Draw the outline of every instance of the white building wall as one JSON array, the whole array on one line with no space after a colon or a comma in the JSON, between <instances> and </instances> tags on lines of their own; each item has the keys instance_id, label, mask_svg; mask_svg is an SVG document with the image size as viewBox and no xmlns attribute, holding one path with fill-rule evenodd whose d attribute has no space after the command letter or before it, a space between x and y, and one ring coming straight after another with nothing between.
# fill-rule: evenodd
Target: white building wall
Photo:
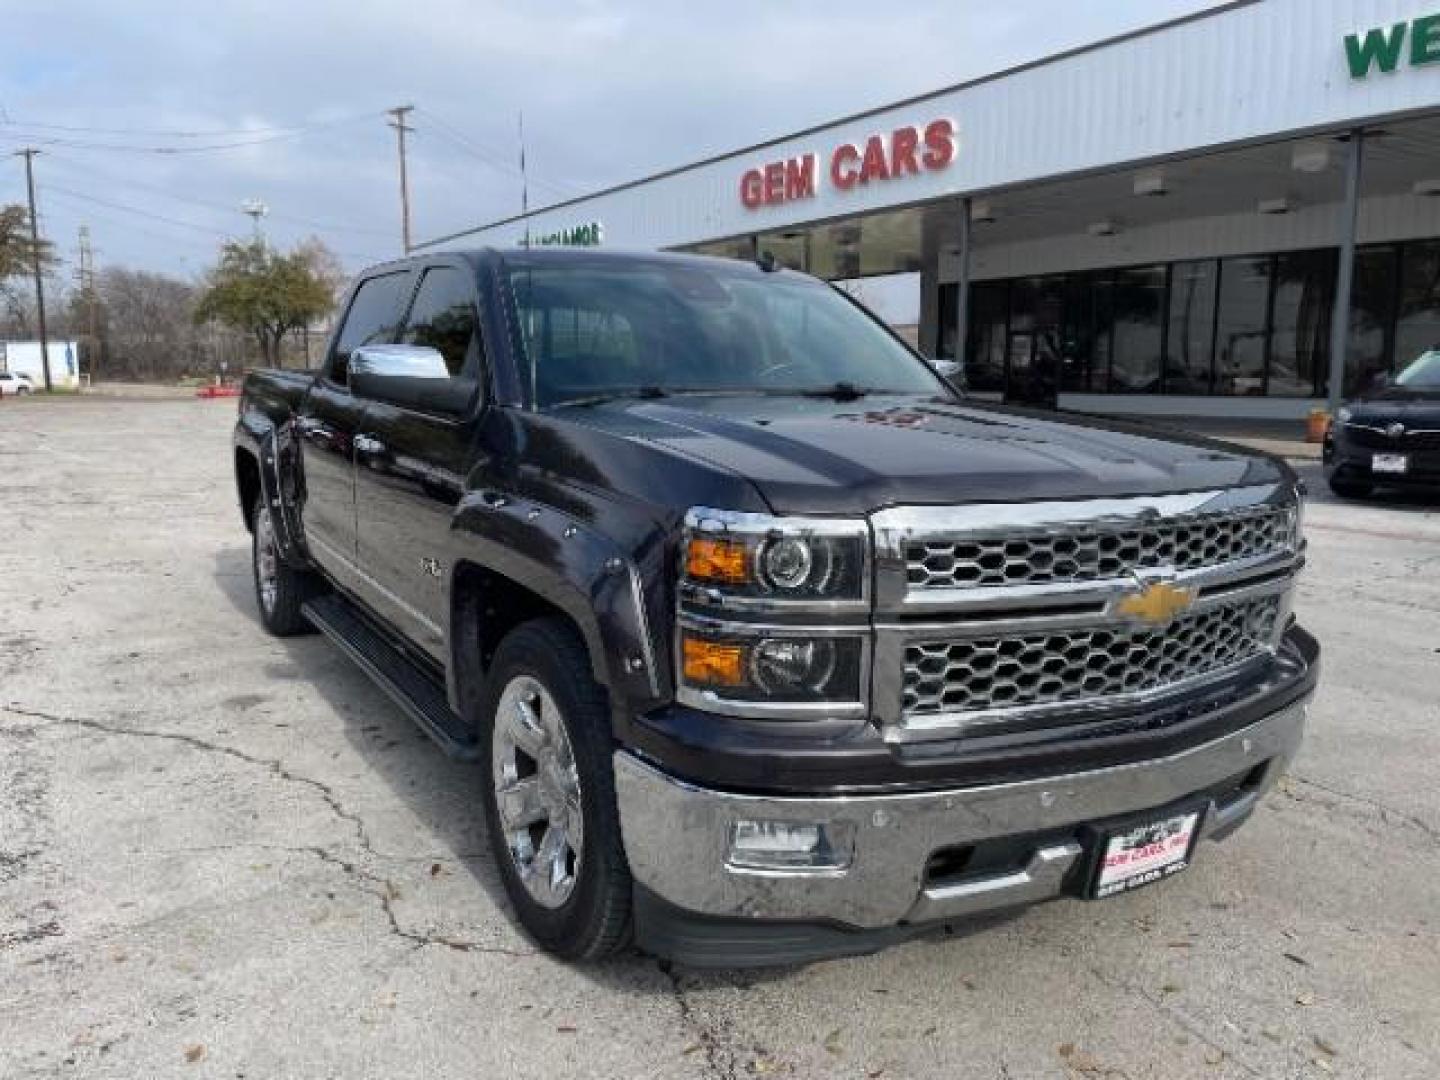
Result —
<instances>
[{"instance_id":1,"label":"white building wall","mask_svg":"<svg viewBox=\"0 0 1440 1080\"><path fill-rule=\"evenodd\" d=\"M45 388L44 370L40 342L3 342L4 369L13 372L27 374L31 377L37 389ZM76 341L49 341L47 352L50 362L51 382L54 387L74 389L79 387L79 350Z\"/></svg>"}]
</instances>

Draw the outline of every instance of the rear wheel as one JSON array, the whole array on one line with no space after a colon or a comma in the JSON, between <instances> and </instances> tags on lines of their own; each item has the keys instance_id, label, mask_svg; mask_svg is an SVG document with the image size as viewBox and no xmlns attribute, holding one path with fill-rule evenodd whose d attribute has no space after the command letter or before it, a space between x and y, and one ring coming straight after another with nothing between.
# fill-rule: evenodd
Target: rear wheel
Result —
<instances>
[{"instance_id":1,"label":"rear wheel","mask_svg":"<svg viewBox=\"0 0 1440 1080\"><path fill-rule=\"evenodd\" d=\"M1338 496L1352 499L1365 498L1372 494L1374 487L1373 483L1333 477L1329 480L1330 489Z\"/></svg>"},{"instance_id":2,"label":"rear wheel","mask_svg":"<svg viewBox=\"0 0 1440 1080\"><path fill-rule=\"evenodd\" d=\"M312 628L301 612L301 605L323 589L315 575L287 566L280 555L273 517L262 496L256 500L253 517L252 564L257 603L262 624L272 635L284 637L310 632Z\"/></svg>"},{"instance_id":3,"label":"rear wheel","mask_svg":"<svg viewBox=\"0 0 1440 1080\"><path fill-rule=\"evenodd\" d=\"M591 678L588 654L572 627L560 619L541 619L518 627L503 640L494 657L481 710L481 759L485 773L485 800L490 841L508 895L525 930L546 949L567 959L596 960L614 952L630 940L631 878L622 845L614 792L608 707L604 690Z\"/></svg>"}]
</instances>

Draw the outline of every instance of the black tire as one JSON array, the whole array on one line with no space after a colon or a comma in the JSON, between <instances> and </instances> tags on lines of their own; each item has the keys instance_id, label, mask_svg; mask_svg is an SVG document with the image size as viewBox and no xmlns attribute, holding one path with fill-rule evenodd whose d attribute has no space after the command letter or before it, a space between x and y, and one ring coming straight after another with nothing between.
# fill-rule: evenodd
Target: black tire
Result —
<instances>
[{"instance_id":1,"label":"black tire","mask_svg":"<svg viewBox=\"0 0 1440 1080\"><path fill-rule=\"evenodd\" d=\"M1373 493L1374 485L1370 482L1331 477L1329 481L1329 485L1333 493L1340 497L1350 499L1359 499L1368 497Z\"/></svg>"},{"instance_id":2,"label":"black tire","mask_svg":"<svg viewBox=\"0 0 1440 1080\"><path fill-rule=\"evenodd\" d=\"M28 395L32 392L29 387L21 386L16 391L17 396L23 396Z\"/></svg>"},{"instance_id":3,"label":"black tire","mask_svg":"<svg viewBox=\"0 0 1440 1080\"><path fill-rule=\"evenodd\" d=\"M301 612L301 606L307 600L323 591L323 585L316 575L287 565L280 556L270 523L269 510L262 496L257 499L252 512L252 571L257 607L262 625L273 636L286 637L313 632L313 628ZM262 579L271 578L274 592L268 592Z\"/></svg>"},{"instance_id":4,"label":"black tire","mask_svg":"<svg viewBox=\"0 0 1440 1080\"><path fill-rule=\"evenodd\" d=\"M632 880L623 848L614 788L608 698L603 688L593 680L588 652L572 625L559 618L544 618L520 625L502 640L491 665L480 705L478 730L487 827L491 846L505 889L524 929L546 950L568 960L596 961L629 945L631 926ZM527 679L539 684L558 708L558 719L567 734L578 784L583 836L567 898L553 907L536 900L523 880L498 807L496 752L499 707L512 683L528 686ZM506 752L505 734L499 737L502 757Z\"/></svg>"}]
</instances>

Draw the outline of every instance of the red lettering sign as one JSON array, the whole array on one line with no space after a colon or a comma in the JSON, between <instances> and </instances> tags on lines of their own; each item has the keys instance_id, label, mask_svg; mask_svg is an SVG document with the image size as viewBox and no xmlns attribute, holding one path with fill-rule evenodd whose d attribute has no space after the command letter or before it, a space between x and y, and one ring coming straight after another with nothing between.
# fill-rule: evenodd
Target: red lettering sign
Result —
<instances>
[{"instance_id":1,"label":"red lettering sign","mask_svg":"<svg viewBox=\"0 0 1440 1080\"><path fill-rule=\"evenodd\" d=\"M784 196L787 201L813 197L815 193L815 155L809 154L787 161L785 165L785 187Z\"/></svg>"},{"instance_id":2,"label":"red lettering sign","mask_svg":"<svg viewBox=\"0 0 1440 1080\"><path fill-rule=\"evenodd\" d=\"M955 153L953 122L948 119L941 119L930 122L925 129L924 138L926 149L922 159L926 169L934 171L944 168L953 160Z\"/></svg>"},{"instance_id":3,"label":"red lettering sign","mask_svg":"<svg viewBox=\"0 0 1440 1080\"><path fill-rule=\"evenodd\" d=\"M842 191L851 189L859 178L859 173L855 166L861 155L853 144L842 144L833 152L830 169L831 179L834 186Z\"/></svg>"},{"instance_id":4,"label":"red lettering sign","mask_svg":"<svg viewBox=\"0 0 1440 1080\"><path fill-rule=\"evenodd\" d=\"M741 177L741 199L744 206L748 209L757 209L763 203L763 180L762 175L758 169L750 169Z\"/></svg>"},{"instance_id":5,"label":"red lettering sign","mask_svg":"<svg viewBox=\"0 0 1440 1080\"><path fill-rule=\"evenodd\" d=\"M870 135L861 147L849 142L838 145L830 155L829 170L830 183L838 191L845 192L862 185L914 176L948 167L957 155L954 121L943 118L929 122L923 129L911 125L895 128L889 135ZM742 204L749 209L816 197L816 154L805 154L747 170L741 178L740 192Z\"/></svg>"}]
</instances>

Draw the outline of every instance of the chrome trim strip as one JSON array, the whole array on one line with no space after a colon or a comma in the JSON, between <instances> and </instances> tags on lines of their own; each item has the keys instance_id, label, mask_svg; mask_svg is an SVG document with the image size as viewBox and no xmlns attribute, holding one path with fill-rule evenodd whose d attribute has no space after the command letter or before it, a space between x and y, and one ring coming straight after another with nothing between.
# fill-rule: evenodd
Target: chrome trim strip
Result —
<instances>
[{"instance_id":1,"label":"chrome trim strip","mask_svg":"<svg viewBox=\"0 0 1440 1080\"><path fill-rule=\"evenodd\" d=\"M650 628L641 579L637 568L634 563L627 560L626 565L632 599L636 612L641 640L642 658L646 666L648 684L653 696L657 698L661 697L661 691L653 639Z\"/></svg>"},{"instance_id":2,"label":"chrome trim strip","mask_svg":"<svg viewBox=\"0 0 1440 1080\"><path fill-rule=\"evenodd\" d=\"M1268 762L1259 791L1275 782L1301 743L1307 705L1298 702L1244 729L1167 757L1046 778L932 792L855 796L770 796L737 794L702 788L673 778L624 750L614 754L615 787L625 849L636 881L684 910L721 916L834 922L861 928L894 925L914 912L924 897L926 860L938 849L993 839L1064 829L1086 822L1164 807ZM854 830L853 860L844 872L760 874L725 869L731 826L739 819L844 825ZM1028 888L991 887L985 910L1047 898ZM1206 821L1202 836L1235 824L1235 815L1225 814ZM966 901L966 912L979 911L982 900ZM943 882L930 886L945 895Z\"/></svg>"}]
</instances>

